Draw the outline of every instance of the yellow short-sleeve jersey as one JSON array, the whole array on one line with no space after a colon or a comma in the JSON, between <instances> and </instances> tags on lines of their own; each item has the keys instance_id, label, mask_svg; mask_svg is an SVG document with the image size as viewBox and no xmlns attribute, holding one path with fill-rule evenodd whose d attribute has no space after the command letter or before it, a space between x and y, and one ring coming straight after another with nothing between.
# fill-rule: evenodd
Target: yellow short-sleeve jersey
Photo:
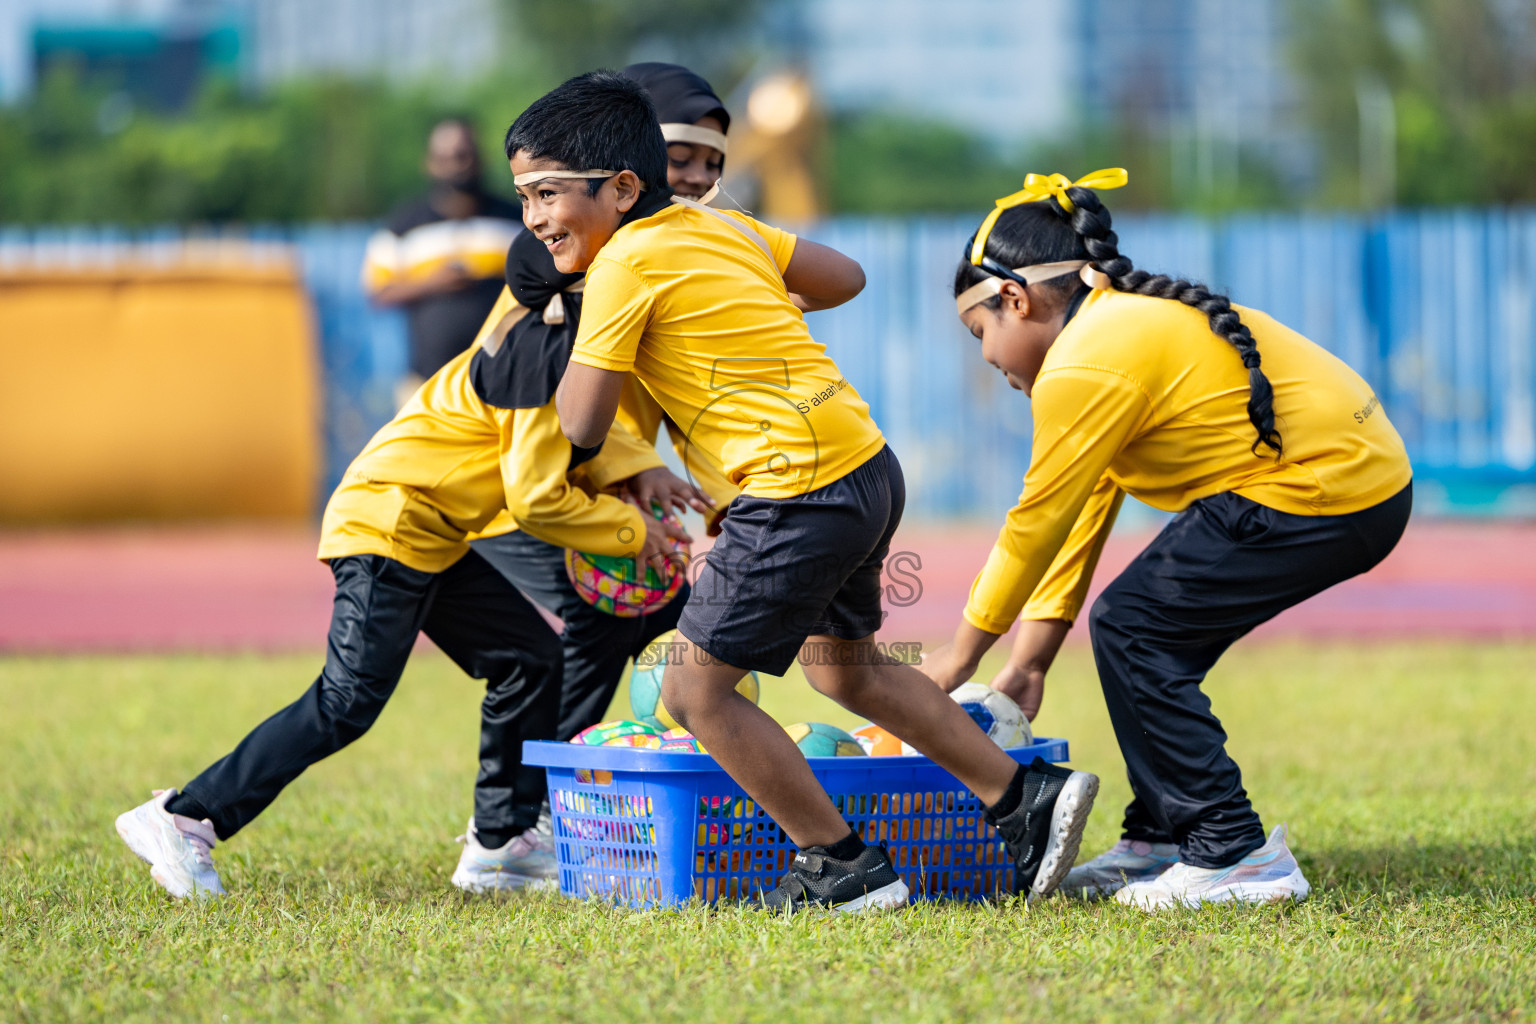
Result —
<instances>
[{"instance_id":1,"label":"yellow short-sleeve jersey","mask_svg":"<svg viewBox=\"0 0 1536 1024\"><path fill-rule=\"evenodd\" d=\"M873 456L885 443L864 402L809 331L801 313L790 300L782 277L793 253L796 236L726 210L751 232L741 231L710 212L675 205L621 227L598 254L588 271L582 316L571 360L605 370L633 371L687 439L744 492L769 499L797 496L838 480ZM766 241L767 253L751 233Z\"/></svg>"},{"instance_id":2,"label":"yellow short-sleeve jersey","mask_svg":"<svg viewBox=\"0 0 1536 1024\"><path fill-rule=\"evenodd\" d=\"M665 415L659 404L640 381L631 374L622 391L615 419L638 439L654 445L664 425L688 481L704 491L715 504L716 512L706 516L706 522L714 522L714 516L723 511L740 491L703 452L694 447L678 425Z\"/></svg>"},{"instance_id":3,"label":"yellow short-sleeve jersey","mask_svg":"<svg viewBox=\"0 0 1536 1024\"><path fill-rule=\"evenodd\" d=\"M965 618L980 629L1004 633L1050 569L1062 593L1081 594L1088 584L1081 566L1103 541L1116 488L1160 509L1177 512L1200 498L1230 491L1282 512L1312 516L1361 511L1391 497L1411 482L1411 469L1405 447L1369 384L1340 359L1259 311L1235 307L1257 342L1263 370L1274 388L1274 411L1285 454L1278 459L1266 448L1251 450L1256 433L1248 417L1248 373L1231 345L1211 331L1206 314L1176 301L1112 292L1093 291L1050 347L1032 391L1034 430L1031 464L1018 505L1010 512L987 564L973 586ZM1078 564L1051 566L1065 546L1076 546Z\"/></svg>"}]
</instances>

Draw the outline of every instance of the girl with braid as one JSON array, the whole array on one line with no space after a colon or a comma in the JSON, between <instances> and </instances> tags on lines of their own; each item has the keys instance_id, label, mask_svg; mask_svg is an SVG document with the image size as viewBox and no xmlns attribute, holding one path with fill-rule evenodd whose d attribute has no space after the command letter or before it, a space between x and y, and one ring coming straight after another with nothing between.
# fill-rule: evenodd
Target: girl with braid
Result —
<instances>
[{"instance_id":1,"label":"girl with braid","mask_svg":"<svg viewBox=\"0 0 1536 1024\"><path fill-rule=\"evenodd\" d=\"M1323 348L1258 311L1238 307L1199 284L1140 271L1118 248L1110 217L1095 190L1123 186L1127 174L1115 168L1072 182L1060 175L1029 175L1023 191L1001 199L970 240L954 281L958 315L981 344L982 357L1032 400L1033 453L1023 490L974 586L954 641L929 654L922 669L947 690L971 678L983 654L1023 614L1024 622L1007 666L991 684L1017 699L1031 716L1039 709L1046 670L1077 614L1123 493L1178 515L1096 600L1088 617L1094 657L1133 793L1118 845L1070 873L1062 890L1149 908L1210 902L1303 899L1310 889L1279 827L1266 837L1200 682L1230 644L1278 613L1377 564L1392 550L1410 518L1412 473L1403 444L1368 383Z\"/></svg>"}]
</instances>

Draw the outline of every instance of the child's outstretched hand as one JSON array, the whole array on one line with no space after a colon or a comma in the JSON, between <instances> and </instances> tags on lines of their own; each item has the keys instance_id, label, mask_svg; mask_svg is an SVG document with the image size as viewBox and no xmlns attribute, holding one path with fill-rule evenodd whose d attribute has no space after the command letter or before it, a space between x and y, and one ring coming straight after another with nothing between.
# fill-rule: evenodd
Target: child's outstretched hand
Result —
<instances>
[{"instance_id":1,"label":"child's outstretched hand","mask_svg":"<svg viewBox=\"0 0 1536 1024\"><path fill-rule=\"evenodd\" d=\"M954 643L946 643L922 653L917 668L946 692L950 692L969 680L970 674L962 659L958 656Z\"/></svg>"},{"instance_id":2,"label":"child's outstretched hand","mask_svg":"<svg viewBox=\"0 0 1536 1024\"><path fill-rule=\"evenodd\" d=\"M1044 668L1020 663L1010 660L990 681L991 688L1008 696L1017 703L1027 719L1033 722L1042 704L1046 673Z\"/></svg>"},{"instance_id":3,"label":"child's outstretched hand","mask_svg":"<svg viewBox=\"0 0 1536 1024\"><path fill-rule=\"evenodd\" d=\"M646 519L646 535L639 554L640 576L645 567L653 568L660 574L664 573L668 559L680 558L684 560L679 567L686 564L687 553L686 546L692 543L692 538L677 520L669 516L658 518L647 514ZM682 552L674 551L673 544L674 540L685 546Z\"/></svg>"},{"instance_id":4,"label":"child's outstretched hand","mask_svg":"<svg viewBox=\"0 0 1536 1024\"><path fill-rule=\"evenodd\" d=\"M1042 704L1046 676L1072 624L1064 620L1020 620L1018 633L1007 663L990 682L991 687L1007 695L1016 702L1029 720L1034 721Z\"/></svg>"},{"instance_id":5,"label":"child's outstretched hand","mask_svg":"<svg viewBox=\"0 0 1536 1024\"><path fill-rule=\"evenodd\" d=\"M642 509L649 509L654 504L669 513L681 513L690 509L704 515L714 509L714 502L705 492L682 479L665 467L654 467L635 475L624 482L624 487Z\"/></svg>"}]
</instances>

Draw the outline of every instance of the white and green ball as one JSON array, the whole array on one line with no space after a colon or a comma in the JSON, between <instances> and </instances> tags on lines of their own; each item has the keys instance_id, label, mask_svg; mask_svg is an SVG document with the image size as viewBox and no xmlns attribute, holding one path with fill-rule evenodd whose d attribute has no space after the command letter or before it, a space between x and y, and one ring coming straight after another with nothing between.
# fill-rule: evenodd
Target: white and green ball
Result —
<instances>
[{"instance_id":1,"label":"white and green ball","mask_svg":"<svg viewBox=\"0 0 1536 1024\"><path fill-rule=\"evenodd\" d=\"M679 728L679 724L663 705L661 698L661 682L667 664L677 656L673 645L685 642L674 629L657 637L636 657L629 684L629 698L632 712L637 720L659 725L663 729ZM760 693L759 679L754 672L748 672L736 686L736 690L755 704L759 703Z\"/></svg>"}]
</instances>

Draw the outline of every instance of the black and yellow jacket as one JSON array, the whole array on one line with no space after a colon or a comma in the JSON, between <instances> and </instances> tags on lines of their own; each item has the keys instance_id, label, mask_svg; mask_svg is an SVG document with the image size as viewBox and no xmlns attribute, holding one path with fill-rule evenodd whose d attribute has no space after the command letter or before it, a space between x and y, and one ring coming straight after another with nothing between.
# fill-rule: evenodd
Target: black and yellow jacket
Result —
<instances>
[{"instance_id":1,"label":"black and yellow jacket","mask_svg":"<svg viewBox=\"0 0 1536 1024\"><path fill-rule=\"evenodd\" d=\"M467 553L470 538L520 528L554 545L607 555L633 555L646 534L640 509L601 491L643 470L663 465L655 450L617 422L599 449L575 449L561 432L553 396L568 359L575 321L574 314L548 324L542 312L555 294L573 314L580 296L560 291L581 279L575 274L537 282L512 282L535 309L519 304L509 286L473 344L430 379L354 460L325 508L319 558L378 553L425 572L441 572Z\"/></svg>"}]
</instances>

